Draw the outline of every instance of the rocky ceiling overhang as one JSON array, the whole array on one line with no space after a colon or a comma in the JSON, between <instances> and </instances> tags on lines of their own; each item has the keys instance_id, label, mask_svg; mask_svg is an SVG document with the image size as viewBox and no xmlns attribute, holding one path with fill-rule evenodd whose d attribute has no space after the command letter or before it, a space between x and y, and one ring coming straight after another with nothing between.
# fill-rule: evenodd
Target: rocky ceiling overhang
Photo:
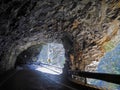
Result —
<instances>
[{"instance_id":1,"label":"rocky ceiling overhang","mask_svg":"<svg viewBox=\"0 0 120 90\"><path fill-rule=\"evenodd\" d=\"M0 3L0 67L1 71L4 71L9 69L13 67L17 56L18 55L24 50L33 45L49 42L53 42L55 41L61 43L61 39L64 35L64 33L70 34L72 38L73 44L73 53L70 54L70 59L72 63L71 69L75 69L88 70L94 71L96 67L92 68L87 65L89 65L94 61L99 61L106 51L106 47L108 42L113 42L115 47L119 42L120 26L120 1L118 0L1 0Z\"/></svg>"}]
</instances>

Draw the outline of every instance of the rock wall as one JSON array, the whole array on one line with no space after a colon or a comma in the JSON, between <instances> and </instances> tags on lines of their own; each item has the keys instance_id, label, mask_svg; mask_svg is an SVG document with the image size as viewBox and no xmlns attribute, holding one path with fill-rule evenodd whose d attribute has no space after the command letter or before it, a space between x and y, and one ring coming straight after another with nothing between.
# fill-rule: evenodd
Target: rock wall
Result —
<instances>
[{"instance_id":1,"label":"rock wall","mask_svg":"<svg viewBox=\"0 0 120 90\"><path fill-rule=\"evenodd\" d=\"M30 64L37 62L38 58L38 56L40 52L42 49L42 45L40 44L36 44L38 45L34 45L30 47L26 50L25 50L18 55L15 63L15 68L17 65Z\"/></svg>"},{"instance_id":2,"label":"rock wall","mask_svg":"<svg viewBox=\"0 0 120 90\"><path fill-rule=\"evenodd\" d=\"M64 35L64 33L70 34L72 38L73 44L73 53L70 54L72 65L71 67L73 70L76 69L91 71L95 71L96 65L93 67L89 67L89 65L94 61L98 62L103 55L104 55L105 51L104 46L105 46L107 42L111 41L119 32L120 28L120 1L118 0L1 0L0 3L0 57L0 71L4 71L14 67L15 60L17 55L24 50L33 45L42 43L47 42L57 42L61 43L61 39Z\"/></svg>"}]
</instances>

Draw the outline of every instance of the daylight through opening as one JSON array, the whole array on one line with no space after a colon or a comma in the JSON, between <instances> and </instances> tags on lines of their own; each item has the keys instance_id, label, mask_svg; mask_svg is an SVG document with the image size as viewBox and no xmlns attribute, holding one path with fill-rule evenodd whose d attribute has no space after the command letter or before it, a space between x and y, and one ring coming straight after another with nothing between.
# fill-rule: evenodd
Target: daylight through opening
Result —
<instances>
[{"instance_id":1,"label":"daylight through opening","mask_svg":"<svg viewBox=\"0 0 120 90\"><path fill-rule=\"evenodd\" d=\"M18 69L24 68L28 68L32 69L46 73L52 74L56 74L58 75L63 73L63 70L65 62L65 51L63 45L59 43L44 43L46 44L35 45L30 47L26 50L24 50L19 56L18 54L17 60L15 65L17 68Z\"/></svg>"},{"instance_id":2,"label":"daylight through opening","mask_svg":"<svg viewBox=\"0 0 120 90\"><path fill-rule=\"evenodd\" d=\"M39 54L38 57L38 59L36 63L40 64L42 67L40 67L36 68L36 70L48 73L55 74L61 74L62 72L62 68L63 70L65 62L65 58L64 54L65 56L65 51L63 45L62 44L54 43L48 43L44 45L43 45L42 49Z\"/></svg>"}]
</instances>

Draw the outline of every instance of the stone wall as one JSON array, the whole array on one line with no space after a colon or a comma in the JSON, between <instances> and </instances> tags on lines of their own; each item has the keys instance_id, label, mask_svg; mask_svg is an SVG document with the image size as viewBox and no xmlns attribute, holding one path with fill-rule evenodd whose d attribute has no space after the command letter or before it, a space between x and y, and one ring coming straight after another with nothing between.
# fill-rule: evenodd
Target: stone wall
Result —
<instances>
[{"instance_id":1,"label":"stone wall","mask_svg":"<svg viewBox=\"0 0 120 90\"><path fill-rule=\"evenodd\" d=\"M120 29L120 1L118 0L1 0L0 3L0 44L0 69L4 71L9 69L13 67L16 59L16 57L20 52L29 47L35 44L47 42L57 42L61 43L61 39L64 35L64 33L70 34L72 38L74 48L71 54L72 58L72 64L71 68L74 69L78 69L85 70L90 71L94 71L96 66L94 68L88 67L92 62L93 61L99 61L102 56L103 56L105 52L104 48L105 44L113 39L116 35Z\"/></svg>"}]
</instances>

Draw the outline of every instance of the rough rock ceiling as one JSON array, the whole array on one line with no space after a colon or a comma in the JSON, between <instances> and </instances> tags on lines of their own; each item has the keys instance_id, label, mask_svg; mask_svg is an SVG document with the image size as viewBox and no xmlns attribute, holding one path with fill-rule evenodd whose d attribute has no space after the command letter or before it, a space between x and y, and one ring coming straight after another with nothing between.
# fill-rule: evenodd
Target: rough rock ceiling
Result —
<instances>
[{"instance_id":1,"label":"rough rock ceiling","mask_svg":"<svg viewBox=\"0 0 120 90\"><path fill-rule=\"evenodd\" d=\"M47 42L51 42L55 41L61 43L61 39L64 35L64 33L70 34L72 38L73 44L73 52L75 53L71 53L70 56L72 64L71 68L74 69L78 68L79 69L84 70L86 66L90 64L93 61L99 61L106 51L104 47L108 44L106 43L110 41L114 38L119 37L120 31L119 33L120 27L120 1L118 0L1 0L0 3L0 57L0 67L2 71L12 68L16 59L16 56L21 52L29 47L33 45L42 43ZM120 41L115 39L116 43L116 44ZM93 69L94 71L95 69L96 65Z\"/></svg>"}]
</instances>

